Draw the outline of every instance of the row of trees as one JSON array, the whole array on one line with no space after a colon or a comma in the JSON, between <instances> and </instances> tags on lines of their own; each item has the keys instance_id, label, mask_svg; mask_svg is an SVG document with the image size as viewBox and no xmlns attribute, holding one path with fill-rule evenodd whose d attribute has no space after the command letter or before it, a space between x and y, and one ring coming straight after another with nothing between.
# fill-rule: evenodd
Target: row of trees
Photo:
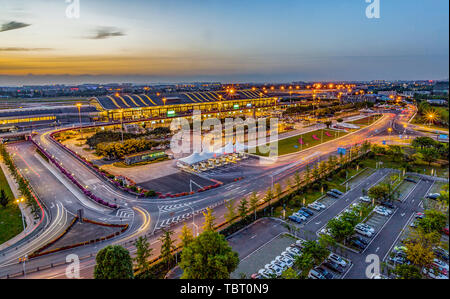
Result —
<instances>
[{"instance_id":1,"label":"row of trees","mask_svg":"<svg viewBox=\"0 0 450 299\"><path fill-rule=\"evenodd\" d=\"M239 262L238 254L234 252L227 242L224 236L214 231L214 217L210 208L204 214L205 219L202 227L203 231L199 236L194 236L191 229L185 224L181 231L180 238L182 250L181 257L180 266L183 271L182 278L189 279L225 279L230 278L230 274L236 269ZM133 259L127 250L121 246L115 245L108 246L99 251L96 257L96 265L94 271L94 277L97 279L130 279L134 277L133 262L136 270L141 278L157 277L152 271L153 266L150 260L153 250L150 246L146 237L141 236L135 241L136 255ZM159 240L161 242L160 257L165 273L169 271L174 265L174 252L176 248L175 241L172 237L174 232L169 229L164 230Z\"/></svg>"},{"instance_id":2,"label":"row of trees","mask_svg":"<svg viewBox=\"0 0 450 299\"><path fill-rule=\"evenodd\" d=\"M0 154L2 157L5 164L14 178L18 185L18 189L20 193L26 200L26 204L30 209L35 219L38 219L40 216L40 210L39 206L37 202L32 195L31 188L28 181L18 172L15 164L8 152L4 144L0 144Z\"/></svg>"},{"instance_id":3,"label":"row of trees","mask_svg":"<svg viewBox=\"0 0 450 299\"><path fill-rule=\"evenodd\" d=\"M442 212L434 210L427 210L425 213L425 217L419 221L418 225L404 242L406 249L406 258L410 263L401 264L396 266L393 272L396 274L399 279L421 279L424 268L426 268L430 271L439 271L432 266L435 257L434 250L435 247L440 245L441 233L447 222L447 216Z\"/></svg>"},{"instance_id":4,"label":"row of trees","mask_svg":"<svg viewBox=\"0 0 450 299\"><path fill-rule=\"evenodd\" d=\"M120 141L122 137L122 133L109 130L104 131L99 131L97 132L86 140L86 144L87 144L92 148L96 148L97 145L101 143L106 143L111 142ZM123 140L131 139L135 139L147 136L152 135L156 137L164 136L171 133L169 127L157 127L142 134L138 134L123 132Z\"/></svg>"},{"instance_id":5,"label":"row of trees","mask_svg":"<svg viewBox=\"0 0 450 299\"><path fill-rule=\"evenodd\" d=\"M102 156L106 157L110 160L119 158L123 158L124 156L144 151L149 150L161 144L162 142L155 141L144 139L129 139L122 142L99 143L96 147L96 154Z\"/></svg>"}]
</instances>

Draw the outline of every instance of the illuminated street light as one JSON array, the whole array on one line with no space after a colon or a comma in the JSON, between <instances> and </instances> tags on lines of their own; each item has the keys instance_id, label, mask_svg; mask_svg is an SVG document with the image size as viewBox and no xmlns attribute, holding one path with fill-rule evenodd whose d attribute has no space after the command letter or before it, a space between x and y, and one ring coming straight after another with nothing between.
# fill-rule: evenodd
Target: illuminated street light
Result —
<instances>
[{"instance_id":1,"label":"illuminated street light","mask_svg":"<svg viewBox=\"0 0 450 299\"><path fill-rule=\"evenodd\" d=\"M80 131L81 139L83 139L82 127L81 116L81 109L82 105L81 103L77 103L76 106L78 109L79 119L80 127Z\"/></svg>"},{"instance_id":2,"label":"illuminated street light","mask_svg":"<svg viewBox=\"0 0 450 299\"><path fill-rule=\"evenodd\" d=\"M17 200L15 202L20 206L18 207L22 210L21 202L22 204L25 200L24 197L20 197L22 198L15 199ZM25 228L24 215L23 215L24 213L22 212L22 217L23 229L25 232Z\"/></svg>"}]
</instances>

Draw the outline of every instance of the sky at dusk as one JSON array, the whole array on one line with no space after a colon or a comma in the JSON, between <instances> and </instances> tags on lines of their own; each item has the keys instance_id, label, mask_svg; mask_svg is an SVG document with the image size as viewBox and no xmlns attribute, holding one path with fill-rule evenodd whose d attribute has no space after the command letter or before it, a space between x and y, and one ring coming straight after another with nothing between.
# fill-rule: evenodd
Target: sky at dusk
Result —
<instances>
[{"instance_id":1,"label":"sky at dusk","mask_svg":"<svg viewBox=\"0 0 450 299\"><path fill-rule=\"evenodd\" d=\"M67 0L0 0L0 85L37 83L132 82L140 83L193 81L264 82L331 80L344 80L447 79L449 59L449 0L381 0L380 19L367 19L365 11L368 4L363 0L149 0L80 0L80 17L71 19L66 16Z\"/></svg>"}]
</instances>

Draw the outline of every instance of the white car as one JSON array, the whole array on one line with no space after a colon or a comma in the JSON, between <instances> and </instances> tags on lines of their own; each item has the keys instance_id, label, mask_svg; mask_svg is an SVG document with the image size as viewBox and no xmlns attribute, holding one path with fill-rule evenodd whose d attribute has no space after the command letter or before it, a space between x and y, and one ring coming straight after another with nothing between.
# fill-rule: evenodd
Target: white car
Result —
<instances>
[{"instance_id":1,"label":"white car","mask_svg":"<svg viewBox=\"0 0 450 299\"><path fill-rule=\"evenodd\" d=\"M300 255L301 253L301 252L298 248L294 247L288 247L287 246L286 251L291 252L296 255Z\"/></svg>"},{"instance_id":2,"label":"white car","mask_svg":"<svg viewBox=\"0 0 450 299\"><path fill-rule=\"evenodd\" d=\"M328 258L330 260L340 265L345 268L347 266L347 262L339 256L333 253L331 253Z\"/></svg>"},{"instance_id":3,"label":"white car","mask_svg":"<svg viewBox=\"0 0 450 299\"><path fill-rule=\"evenodd\" d=\"M361 228L368 230L373 233L375 232L375 229L368 225L364 223L360 223L355 226Z\"/></svg>"},{"instance_id":4,"label":"white car","mask_svg":"<svg viewBox=\"0 0 450 299\"><path fill-rule=\"evenodd\" d=\"M308 274L308 278L313 279L326 279L323 274L314 269L311 269L309 273Z\"/></svg>"},{"instance_id":5,"label":"white car","mask_svg":"<svg viewBox=\"0 0 450 299\"><path fill-rule=\"evenodd\" d=\"M308 207L314 210L319 211L321 210L321 207L313 203L311 204L309 204Z\"/></svg>"},{"instance_id":6,"label":"white car","mask_svg":"<svg viewBox=\"0 0 450 299\"><path fill-rule=\"evenodd\" d=\"M364 202L370 203L372 200L371 201L370 197L366 196L361 196L359 199Z\"/></svg>"},{"instance_id":7,"label":"white car","mask_svg":"<svg viewBox=\"0 0 450 299\"><path fill-rule=\"evenodd\" d=\"M281 257L282 256L293 259L294 260L298 255L293 253L289 251L285 251L281 253Z\"/></svg>"},{"instance_id":8,"label":"white car","mask_svg":"<svg viewBox=\"0 0 450 299\"><path fill-rule=\"evenodd\" d=\"M282 268L274 264L268 264L264 267L269 270L269 269L273 271L274 272L276 276L280 276L281 275L283 271Z\"/></svg>"},{"instance_id":9,"label":"white car","mask_svg":"<svg viewBox=\"0 0 450 299\"><path fill-rule=\"evenodd\" d=\"M307 241L301 240L297 240L295 244L297 246L301 248L303 248L304 247L304 243Z\"/></svg>"},{"instance_id":10,"label":"white car","mask_svg":"<svg viewBox=\"0 0 450 299\"><path fill-rule=\"evenodd\" d=\"M264 278L270 278L273 274L273 272L268 271L270 270L265 269L261 269L258 271L258 275L259 275Z\"/></svg>"},{"instance_id":11,"label":"white car","mask_svg":"<svg viewBox=\"0 0 450 299\"><path fill-rule=\"evenodd\" d=\"M281 264L287 265L286 266L286 268L292 267L293 265L293 260L282 256L277 256L275 259L275 261L280 263Z\"/></svg>"},{"instance_id":12,"label":"white car","mask_svg":"<svg viewBox=\"0 0 450 299\"><path fill-rule=\"evenodd\" d=\"M328 229L329 228L324 228L322 229L321 229L319 233L321 234L325 234L330 235L330 233Z\"/></svg>"},{"instance_id":13,"label":"white car","mask_svg":"<svg viewBox=\"0 0 450 299\"><path fill-rule=\"evenodd\" d=\"M392 210L386 208L381 206L377 206L373 209L376 210L381 211L386 213L390 215L391 213L392 215Z\"/></svg>"},{"instance_id":14,"label":"white car","mask_svg":"<svg viewBox=\"0 0 450 299\"><path fill-rule=\"evenodd\" d=\"M369 238L372 237L373 233L366 229L358 227L355 227L355 231L360 234L364 236L369 237Z\"/></svg>"},{"instance_id":15,"label":"white car","mask_svg":"<svg viewBox=\"0 0 450 299\"><path fill-rule=\"evenodd\" d=\"M322 209L326 209L326 205L323 204L319 202L315 202L314 204L316 204L318 206Z\"/></svg>"},{"instance_id":16,"label":"white car","mask_svg":"<svg viewBox=\"0 0 450 299\"><path fill-rule=\"evenodd\" d=\"M374 209L373 211L378 214L383 216L387 216L389 215L388 212L384 211L380 209Z\"/></svg>"}]
</instances>

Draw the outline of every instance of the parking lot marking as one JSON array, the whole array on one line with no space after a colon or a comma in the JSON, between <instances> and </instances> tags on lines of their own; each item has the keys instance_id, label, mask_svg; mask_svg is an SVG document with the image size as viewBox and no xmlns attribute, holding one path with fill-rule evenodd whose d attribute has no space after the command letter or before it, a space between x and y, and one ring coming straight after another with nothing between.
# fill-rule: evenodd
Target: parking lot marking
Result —
<instances>
[{"instance_id":1,"label":"parking lot marking","mask_svg":"<svg viewBox=\"0 0 450 299\"><path fill-rule=\"evenodd\" d=\"M253 235L250 239L252 239L256 237L258 235L255 235L257 234Z\"/></svg>"},{"instance_id":2,"label":"parking lot marking","mask_svg":"<svg viewBox=\"0 0 450 299\"><path fill-rule=\"evenodd\" d=\"M390 253L392 249L395 245L400 237L403 233L405 229L410 222L414 215L414 213L413 212L404 226L399 233L397 237L394 241L393 243L385 255L383 259L383 262L387 257L389 253Z\"/></svg>"}]
</instances>

